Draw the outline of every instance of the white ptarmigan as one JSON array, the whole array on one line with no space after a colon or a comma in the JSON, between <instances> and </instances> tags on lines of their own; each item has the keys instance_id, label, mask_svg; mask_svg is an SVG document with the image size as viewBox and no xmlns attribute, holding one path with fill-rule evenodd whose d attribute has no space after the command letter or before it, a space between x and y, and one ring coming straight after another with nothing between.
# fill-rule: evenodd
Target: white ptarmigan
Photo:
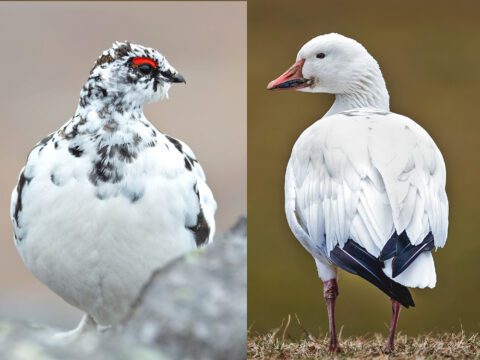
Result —
<instances>
[{"instance_id":1,"label":"white ptarmigan","mask_svg":"<svg viewBox=\"0 0 480 360\"><path fill-rule=\"evenodd\" d=\"M392 298L392 320L385 352L393 351L395 333L401 304L406 307L415 306L407 287L435 287L436 275L432 254L434 248L443 247L446 241L448 225L448 202L445 190L446 174L444 161L439 150L427 132L411 119L389 111L389 97L379 65L363 46L353 39L334 33L319 36L306 43L299 52L295 64L286 72L268 85L268 89L296 89L307 92L319 92L335 94L335 102L323 118L305 130L294 145L286 172L285 193L285 208L289 226L296 237L315 259L319 276L324 283L324 294L327 304L331 339L330 351L338 351L334 312L335 300L338 295L337 280L337 267L363 277Z\"/></svg>"},{"instance_id":2,"label":"white ptarmigan","mask_svg":"<svg viewBox=\"0 0 480 360\"><path fill-rule=\"evenodd\" d=\"M171 84L186 82L157 50L126 42L116 42L98 58L81 92L78 106L74 116L58 130L39 142L30 153L12 195L11 214L16 246L25 264L34 275L65 300L86 313L77 329L65 334L64 338L71 339L96 324L106 326L117 323L125 316L140 290L153 271L175 258L212 240L215 229L214 215L216 204L202 169L191 150L185 143L158 131L146 118L143 112L144 104L166 98Z\"/></svg>"}]
</instances>

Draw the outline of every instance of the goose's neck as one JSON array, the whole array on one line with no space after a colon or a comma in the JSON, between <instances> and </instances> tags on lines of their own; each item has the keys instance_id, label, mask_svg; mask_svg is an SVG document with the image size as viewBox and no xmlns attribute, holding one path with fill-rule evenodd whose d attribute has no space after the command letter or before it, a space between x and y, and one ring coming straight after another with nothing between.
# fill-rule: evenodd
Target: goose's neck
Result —
<instances>
[{"instance_id":1,"label":"goose's neck","mask_svg":"<svg viewBox=\"0 0 480 360\"><path fill-rule=\"evenodd\" d=\"M379 69L373 70L359 75L346 91L340 94L336 94L334 103L325 116L341 112L359 108L374 108L389 111L389 96L384 79Z\"/></svg>"}]
</instances>

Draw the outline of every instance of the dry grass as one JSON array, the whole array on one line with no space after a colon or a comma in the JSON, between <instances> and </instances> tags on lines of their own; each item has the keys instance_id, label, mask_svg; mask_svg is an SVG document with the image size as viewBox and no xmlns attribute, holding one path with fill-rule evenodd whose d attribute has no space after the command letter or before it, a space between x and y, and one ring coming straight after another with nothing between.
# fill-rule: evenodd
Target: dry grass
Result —
<instances>
[{"instance_id":1,"label":"dry grass","mask_svg":"<svg viewBox=\"0 0 480 360\"><path fill-rule=\"evenodd\" d=\"M316 338L304 330L305 334L304 339L295 341L291 340L286 335L290 320L290 316L286 324L268 334L262 335L249 334L248 347L248 359L283 360L291 359L300 360L329 358L348 359L470 359L480 359L480 334L467 335L462 331L458 333L428 334L412 337L398 333L396 339L396 349L392 354L386 355L381 352L385 342L385 336L378 334L367 337L340 338L341 352L333 357L328 351L329 337Z\"/></svg>"}]
</instances>

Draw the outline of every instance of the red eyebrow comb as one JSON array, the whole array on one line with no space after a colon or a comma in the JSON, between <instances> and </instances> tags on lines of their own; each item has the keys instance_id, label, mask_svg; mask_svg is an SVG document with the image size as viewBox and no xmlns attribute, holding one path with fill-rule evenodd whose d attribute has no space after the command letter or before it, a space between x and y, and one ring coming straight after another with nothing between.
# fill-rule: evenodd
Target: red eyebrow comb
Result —
<instances>
[{"instance_id":1,"label":"red eyebrow comb","mask_svg":"<svg viewBox=\"0 0 480 360\"><path fill-rule=\"evenodd\" d=\"M137 67L144 64L147 64L153 67L153 68L157 68L157 63L153 60L149 58L143 57L136 57L132 59L132 63Z\"/></svg>"}]
</instances>

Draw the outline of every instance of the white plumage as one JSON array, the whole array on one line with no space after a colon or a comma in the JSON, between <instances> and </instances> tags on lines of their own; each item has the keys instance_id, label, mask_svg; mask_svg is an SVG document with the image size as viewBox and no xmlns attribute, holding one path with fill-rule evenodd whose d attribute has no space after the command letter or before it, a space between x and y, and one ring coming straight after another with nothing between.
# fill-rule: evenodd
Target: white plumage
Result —
<instances>
[{"instance_id":1,"label":"white plumage","mask_svg":"<svg viewBox=\"0 0 480 360\"><path fill-rule=\"evenodd\" d=\"M68 302L88 314L77 331L68 335L76 336L86 325L94 323L105 326L118 323L127 313L142 287L153 271L175 258L212 240L215 229L214 215L216 206L213 196L206 183L205 176L193 153L187 145L156 130L143 115L143 103L166 97L170 83L185 81L157 50L128 43L117 43L100 57L82 91L79 105L74 117L58 130L39 143L30 153L17 185L12 194L11 214L17 248L25 264L33 274Z\"/></svg>"},{"instance_id":2,"label":"white plumage","mask_svg":"<svg viewBox=\"0 0 480 360\"><path fill-rule=\"evenodd\" d=\"M431 230L437 246L442 247L446 240L448 221L448 203L445 193L445 167L442 156L432 139L418 124L401 115L365 108L342 112L328 116L305 130L294 146L286 173L286 212L288 221L295 235L314 256L323 256L330 253L337 244L343 246L348 239L354 239L371 254L377 257L395 230L400 233L405 230L412 244L417 246ZM395 281L408 287L434 287L436 279L434 266L431 253L422 253ZM386 263L384 271L391 278L391 261Z\"/></svg>"},{"instance_id":3,"label":"white plumage","mask_svg":"<svg viewBox=\"0 0 480 360\"><path fill-rule=\"evenodd\" d=\"M332 340L331 349L338 350L334 320L334 302L338 292L336 283L337 266L365 278L390 296L394 302L394 313L387 351L393 349L393 337L399 310L398 301L406 307L415 305L406 287L435 287L436 273L431 250L445 245L448 226L448 200L445 192L446 174L444 161L438 148L426 131L411 119L389 111L389 96L378 64L362 45L355 41L338 34L326 34L313 39L304 45L298 54L296 63L282 75L268 85L268 89L295 89L307 92L322 92L335 94L335 102L325 116L305 130L295 143L286 171L285 194L285 209L288 222L294 235L315 259L319 276L324 282L325 296L327 300Z\"/></svg>"}]
</instances>

